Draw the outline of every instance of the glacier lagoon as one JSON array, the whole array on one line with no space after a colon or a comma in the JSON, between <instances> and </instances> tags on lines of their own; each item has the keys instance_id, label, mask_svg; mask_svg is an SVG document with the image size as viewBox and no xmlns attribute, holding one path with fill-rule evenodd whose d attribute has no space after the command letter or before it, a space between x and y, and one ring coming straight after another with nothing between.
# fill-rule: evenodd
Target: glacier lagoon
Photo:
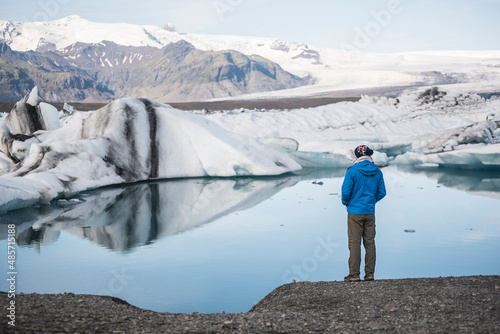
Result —
<instances>
[{"instance_id":1,"label":"glacier lagoon","mask_svg":"<svg viewBox=\"0 0 500 334\"><path fill-rule=\"evenodd\" d=\"M347 273L347 257L346 211L340 202L340 191L345 169L317 169L275 177L233 178L196 178L137 183L84 192L72 198L1 215L0 248L7 249L7 224L16 223L16 240L17 292L99 294L116 296L138 307L163 312L245 312L276 287L292 281L313 281L342 280ZM377 205L377 256L376 279L500 274L500 174L496 172L462 171L447 168L390 166L383 169L389 195ZM2 261L1 270L7 272L7 261ZM1 290L6 291L6 283L2 281Z\"/></svg>"}]
</instances>

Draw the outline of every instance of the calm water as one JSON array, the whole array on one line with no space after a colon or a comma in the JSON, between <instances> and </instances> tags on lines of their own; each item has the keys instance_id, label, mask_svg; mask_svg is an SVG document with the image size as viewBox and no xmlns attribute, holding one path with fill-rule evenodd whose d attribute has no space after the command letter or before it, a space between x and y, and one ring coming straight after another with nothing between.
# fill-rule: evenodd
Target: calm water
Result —
<instances>
[{"instance_id":1,"label":"calm water","mask_svg":"<svg viewBox=\"0 0 500 334\"><path fill-rule=\"evenodd\" d=\"M17 233L17 292L102 294L116 296L142 308L165 312L244 312L275 288L294 279L313 281L342 280L347 273L347 257L346 212L340 201L340 190L345 170L315 170L304 174L273 178L223 179L191 179L137 184L119 188L108 188L79 195L71 202L61 201L53 205L14 212L0 216L0 249L7 249L7 224L15 222ZM500 173L460 172L447 169L402 170L392 166L383 169L389 195L377 207L377 256L376 278L397 278L500 274ZM5 258L0 267L6 277L7 270L7 253L3 251ZM7 290L6 279L2 279L0 288L3 292Z\"/></svg>"}]
</instances>

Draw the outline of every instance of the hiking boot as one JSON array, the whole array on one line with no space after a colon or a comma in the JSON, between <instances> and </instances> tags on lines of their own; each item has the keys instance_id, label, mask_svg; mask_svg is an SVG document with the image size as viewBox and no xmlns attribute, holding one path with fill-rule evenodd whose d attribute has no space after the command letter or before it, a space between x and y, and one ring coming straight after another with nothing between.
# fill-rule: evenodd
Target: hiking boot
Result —
<instances>
[{"instance_id":1,"label":"hiking boot","mask_svg":"<svg viewBox=\"0 0 500 334\"><path fill-rule=\"evenodd\" d=\"M374 275L371 273L367 274L366 274L364 278L365 281L373 281L374 279Z\"/></svg>"},{"instance_id":2,"label":"hiking boot","mask_svg":"<svg viewBox=\"0 0 500 334\"><path fill-rule=\"evenodd\" d=\"M349 275L344 278L344 281L347 282L356 282L360 281L360 279L359 274L354 274L356 275Z\"/></svg>"}]
</instances>

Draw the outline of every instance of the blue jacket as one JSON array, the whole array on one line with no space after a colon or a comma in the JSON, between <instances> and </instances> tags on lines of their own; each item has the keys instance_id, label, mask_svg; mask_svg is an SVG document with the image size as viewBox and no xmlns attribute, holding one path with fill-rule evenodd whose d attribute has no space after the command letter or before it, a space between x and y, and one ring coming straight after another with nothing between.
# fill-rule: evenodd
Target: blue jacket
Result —
<instances>
[{"instance_id":1,"label":"blue jacket","mask_svg":"<svg viewBox=\"0 0 500 334\"><path fill-rule=\"evenodd\" d=\"M347 206L348 213L357 214L375 214L375 204L383 198L385 197L386 193L385 185L382 172L380 170L375 164L370 161L366 160L358 163L352 166L347 170L342 187L342 203Z\"/></svg>"}]
</instances>

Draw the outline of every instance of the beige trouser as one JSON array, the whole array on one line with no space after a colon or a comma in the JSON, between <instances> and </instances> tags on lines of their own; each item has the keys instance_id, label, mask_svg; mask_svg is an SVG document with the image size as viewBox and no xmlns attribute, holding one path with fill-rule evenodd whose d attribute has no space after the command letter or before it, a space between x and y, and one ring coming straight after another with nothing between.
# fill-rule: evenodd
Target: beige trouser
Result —
<instances>
[{"instance_id":1,"label":"beige trouser","mask_svg":"<svg viewBox=\"0 0 500 334\"><path fill-rule=\"evenodd\" d=\"M375 214L360 215L348 213L348 234L350 255L349 260L349 275L360 275L361 251L361 239L363 239L363 243L365 250L365 274L373 274L375 271L376 251L375 246Z\"/></svg>"}]
</instances>

